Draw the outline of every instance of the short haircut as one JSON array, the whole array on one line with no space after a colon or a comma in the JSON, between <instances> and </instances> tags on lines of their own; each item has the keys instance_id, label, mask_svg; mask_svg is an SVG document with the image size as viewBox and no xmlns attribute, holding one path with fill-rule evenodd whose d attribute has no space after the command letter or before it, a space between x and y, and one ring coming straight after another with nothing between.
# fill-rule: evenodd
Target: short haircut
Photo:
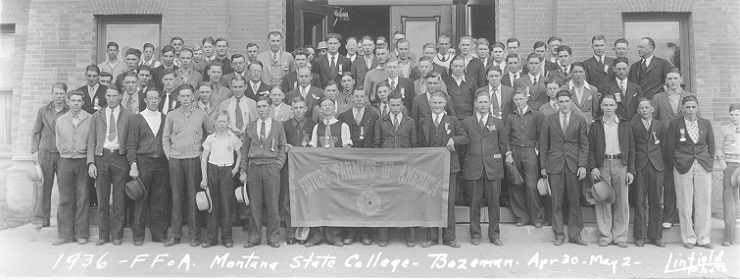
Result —
<instances>
[{"instance_id":1,"label":"short haircut","mask_svg":"<svg viewBox=\"0 0 740 280\"><path fill-rule=\"evenodd\" d=\"M233 54L230 59L231 59L232 63L235 59L241 58L243 58L245 57L241 54L236 53L238 54Z\"/></svg>"},{"instance_id":2,"label":"short haircut","mask_svg":"<svg viewBox=\"0 0 740 280\"><path fill-rule=\"evenodd\" d=\"M192 56L193 53L193 49L188 48L185 48L181 49L179 56L183 56L181 55L185 52L187 52L191 53Z\"/></svg>"},{"instance_id":3,"label":"short haircut","mask_svg":"<svg viewBox=\"0 0 740 280\"><path fill-rule=\"evenodd\" d=\"M99 76L101 72L99 67L96 65L88 65L85 70L85 74L86 73L90 71L95 71Z\"/></svg>"},{"instance_id":4,"label":"short haircut","mask_svg":"<svg viewBox=\"0 0 740 280\"><path fill-rule=\"evenodd\" d=\"M115 48L120 49L119 45L115 42L112 41L110 42L106 45L106 49L112 46L117 47Z\"/></svg>"},{"instance_id":5,"label":"short haircut","mask_svg":"<svg viewBox=\"0 0 740 280\"><path fill-rule=\"evenodd\" d=\"M209 37L206 37L202 39L202 43L200 44L205 45L206 42L210 43L211 45L215 45L215 41L213 37L207 36Z\"/></svg>"},{"instance_id":6,"label":"short haircut","mask_svg":"<svg viewBox=\"0 0 740 280\"><path fill-rule=\"evenodd\" d=\"M331 101L333 105L336 105L336 101L328 97L324 97L319 101L318 105L320 106L326 101Z\"/></svg>"},{"instance_id":7,"label":"short haircut","mask_svg":"<svg viewBox=\"0 0 740 280\"><path fill-rule=\"evenodd\" d=\"M193 52L198 51L202 51L203 47L202 49L202 45L198 44L196 44L192 49L191 51ZM183 49L184 50L187 48Z\"/></svg>"},{"instance_id":8,"label":"short haircut","mask_svg":"<svg viewBox=\"0 0 740 280\"><path fill-rule=\"evenodd\" d=\"M437 50L437 45L433 43L426 43L424 44L422 49L424 50L428 48L432 48L436 50Z\"/></svg>"},{"instance_id":9,"label":"short haircut","mask_svg":"<svg viewBox=\"0 0 740 280\"><path fill-rule=\"evenodd\" d=\"M557 53L564 51L568 52L569 55L572 55L572 50L569 46L565 45L561 45L556 49Z\"/></svg>"},{"instance_id":10,"label":"short haircut","mask_svg":"<svg viewBox=\"0 0 740 280\"><path fill-rule=\"evenodd\" d=\"M150 73L151 73L152 69L150 66L143 64L139 66L138 66L136 70L137 73L140 73L142 71L146 71Z\"/></svg>"},{"instance_id":11,"label":"short haircut","mask_svg":"<svg viewBox=\"0 0 740 280\"><path fill-rule=\"evenodd\" d=\"M228 45L228 40L224 38L217 38L215 41L216 44L218 44L218 42L222 42L220 41L226 42L227 47L229 44Z\"/></svg>"},{"instance_id":12,"label":"short haircut","mask_svg":"<svg viewBox=\"0 0 740 280\"><path fill-rule=\"evenodd\" d=\"M568 96L566 97L572 98L572 94L567 90L559 90L556 95L556 99L559 99L559 97L564 96Z\"/></svg>"},{"instance_id":13,"label":"short haircut","mask_svg":"<svg viewBox=\"0 0 740 280\"><path fill-rule=\"evenodd\" d=\"M252 47L257 47L258 51L260 48L258 47L260 46L255 43L251 42L246 45L246 49L248 49Z\"/></svg>"},{"instance_id":14,"label":"short haircut","mask_svg":"<svg viewBox=\"0 0 740 280\"><path fill-rule=\"evenodd\" d=\"M572 70L576 67L581 67L585 72L585 65L581 62L573 62L570 66L570 71L574 71Z\"/></svg>"},{"instance_id":15,"label":"short haircut","mask_svg":"<svg viewBox=\"0 0 740 280\"><path fill-rule=\"evenodd\" d=\"M530 53L527 57L527 62L531 59L535 58L539 60L539 55L535 53Z\"/></svg>"},{"instance_id":16,"label":"short haircut","mask_svg":"<svg viewBox=\"0 0 740 280\"><path fill-rule=\"evenodd\" d=\"M80 90L76 90L76 89L67 93L67 97L69 100L72 96L77 95L83 98L84 100L84 93Z\"/></svg>"},{"instance_id":17,"label":"short haircut","mask_svg":"<svg viewBox=\"0 0 740 280\"><path fill-rule=\"evenodd\" d=\"M646 101L652 106L654 106L653 101L652 99L648 99L647 97L641 97L638 102L638 105L643 102Z\"/></svg>"},{"instance_id":18,"label":"short haircut","mask_svg":"<svg viewBox=\"0 0 740 280\"><path fill-rule=\"evenodd\" d=\"M486 76L492 71L498 72L501 76L503 73L503 71L498 67L489 67L486 71Z\"/></svg>"},{"instance_id":19,"label":"short haircut","mask_svg":"<svg viewBox=\"0 0 740 280\"><path fill-rule=\"evenodd\" d=\"M310 57L310 53L304 48L299 48L293 51L293 56L294 58L300 55L304 55L307 59L309 55Z\"/></svg>"},{"instance_id":20,"label":"short haircut","mask_svg":"<svg viewBox=\"0 0 740 280\"><path fill-rule=\"evenodd\" d=\"M451 37L448 35L443 33L438 36L438 40L443 38L446 39L450 39L451 41Z\"/></svg>"},{"instance_id":21,"label":"short haircut","mask_svg":"<svg viewBox=\"0 0 740 280\"><path fill-rule=\"evenodd\" d=\"M461 36L459 40L460 42L460 43L464 40L468 40L471 44L475 44L475 40L472 36L468 35L465 35Z\"/></svg>"},{"instance_id":22,"label":"short haircut","mask_svg":"<svg viewBox=\"0 0 740 280\"><path fill-rule=\"evenodd\" d=\"M557 84L559 87L563 85L564 84L562 80L556 77L550 77L545 80L544 85L546 86L553 83Z\"/></svg>"},{"instance_id":23,"label":"short haircut","mask_svg":"<svg viewBox=\"0 0 740 280\"><path fill-rule=\"evenodd\" d=\"M250 68L254 65L256 65L260 66L260 68L264 69L264 65L258 60L253 62L248 65L247 69L252 69Z\"/></svg>"},{"instance_id":24,"label":"short haircut","mask_svg":"<svg viewBox=\"0 0 740 280\"><path fill-rule=\"evenodd\" d=\"M396 57L392 56L390 57L388 57L385 63L385 65L386 65L391 62L398 62L398 59Z\"/></svg>"},{"instance_id":25,"label":"short haircut","mask_svg":"<svg viewBox=\"0 0 740 280\"><path fill-rule=\"evenodd\" d=\"M370 36L364 35L366 36L362 36L362 41L366 41L365 40L373 42L373 44L375 43L374 39Z\"/></svg>"},{"instance_id":26,"label":"short haircut","mask_svg":"<svg viewBox=\"0 0 740 280\"><path fill-rule=\"evenodd\" d=\"M195 93L195 90L193 86L189 84L185 83L177 87L176 92L177 90L178 96L182 91L186 90L189 90L194 93Z\"/></svg>"},{"instance_id":27,"label":"short haircut","mask_svg":"<svg viewBox=\"0 0 740 280\"><path fill-rule=\"evenodd\" d=\"M382 80L384 81L379 82L375 87L376 90L380 88L381 87L388 87L386 88L390 89L390 85L387 80Z\"/></svg>"},{"instance_id":28,"label":"short haircut","mask_svg":"<svg viewBox=\"0 0 740 280\"><path fill-rule=\"evenodd\" d=\"M513 54L508 54L505 59L505 60L508 64L509 60L510 59L515 59L520 60L520 57L516 54L515 54L511 53Z\"/></svg>"},{"instance_id":29,"label":"short haircut","mask_svg":"<svg viewBox=\"0 0 740 280\"><path fill-rule=\"evenodd\" d=\"M389 101L393 99L403 99L403 96L399 93L392 93L388 96L387 100Z\"/></svg>"},{"instance_id":30,"label":"short haircut","mask_svg":"<svg viewBox=\"0 0 740 280\"><path fill-rule=\"evenodd\" d=\"M411 43L410 45L410 41L405 38L401 38L403 39L399 39L396 43L396 48L399 44L406 43L409 45L410 48Z\"/></svg>"},{"instance_id":31,"label":"short haircut","mask_svg":"<svg viewBox=\"0 0 740 280\"><path fill-rule=\"evenodd\" d=\"M349 42L351 40L355 40L353 41L358 42L358 39L354 36L350 36L346 38L345 42Z\"/></svg>"},{"instance_id":32,"label":"short haircut","mask_svg":"<svg viewBox=\"0 0 740 280\"><path fill-rule=\"evenodd\" d=\"M99 76L102 77L111 77L112 79L113 75L111 73L104 71L102 73L101 71Z\"/></svg>"},{"instance_id":33,"label":"short haircut","mask_svg":"<svg viewBox=\"0 0 740 280\"><path fill-rule=\"evenodd\" d=\"M419 62L423 62L427 61L431 63L433 63L433 58L425 56L421 56L419 60Z\"/></svg>"},{"instance_id":34,"label":"short haircut","mask_svg":"<svg viewBox=\"0 0 740 280\"><path fill-rule=\"evenodd\" d=\"M729 112L735 111L736 110L740 110L740 103L734 103L730 104L729 108Z\"/></svg>"},{"instance_id":35,"label":"short haircut","mask_svg":"<svg viewBox=\"0 0 740 280\"><path fill-rule=\"evenodd\" d=\"M175 50L173 46L168 44L169 45L166 45L162 48L161 53L164 54L168 52L173 52L174 55Z\"/></svg>"},{"instance_id":36,"label":"short haircut","mask_svg":"<svg viewBox=\"0 0 740 280\"><path fill-rule=\"evenodd\" d=\"M61 89L65 92L67 92L68 88L66 84L67 83L61 82L55 82L52 86L52 91L55 88L57 88Z\"/></svg>"},{"instance_id":37,"label":"short haircut","mask_svg":"<svg viewBox=\"0 0 740 280\"><path fill-rule=\"evenodd\" d=\"M178 76L178 71L173 68L169 69L165 69L162 75L162 77L172 74L173 75L176 77Z\"/></svg>"},{"instance_id":38,"label":"short haircut","mask_svg":"<svg viewBox=\"0 0 740 280\"><path fill-rule=\"evenodd\" d=\"M655 40L654 42L653 38L649 37L644 37L640 39L643 40L643 39L648 41L650 46L651 46L654 50L656 46L655 44Z\"/></svg>"},{"instance_id":39,"label":"short haircut","mask_svg":"<svg viewBox=\"0 0 740 280\"><path fill-rule=\"evenodd\" d=\"M227 122L230 122L230 115L227 110L219 110L214 119L215 120L222 116L225 116L227 120Z\"/></svg>"},{"instance_id":40,"label":"short haircut","mask_svg":"<svg viewBox=\"0 0 740 280\"><path fill-rule=\"evenodd\" d=\"M615 39L614 46L615 46L620 43L625 43L623 44L629 45L629 42L624 38L620 38L616 40Z\"/></svg>"},{"instance_id":41,"label":"short haircut","mask_svg":"<svg viewBox=\"0 0 740 280\"><path fill-rule=\"evenodd\" d=\"M142 53L141 52L141 51L135 48L129 48L126 52L125 56L132 55L137 56L135 57L140 58Z\"/></svg>"},{"instance_id":42,"label":"short haircut","mask_svg":"<svg viewBox=\"0 0 740 280\"><path fill-rule=\"evenodd\" d=\"M629 62L627 58L623 57L618 57L620 58L615 58L613 61L613 65L615 66L619 63L624 63L628 65L629 67Z\"/></svg>"},{"instance_id":43,"label":"short haircut","mask_svg":"<svg viewBox=\"0 0 740 280\"><path fill-rule=\"evenodd\" d=\"M538 42L535 42L533 46L533 50L534 50L541 47L547 48L547 44L546 46L545 42L541 41L536 41Z\"/></svg>"},{"instance_id":44,"label":"short haircut","mask_svg":"<svg viewBox=\"0 0 740 280\"><path fill-rule=\"evenodd\" d=\"M489 92L487 91L479 91L474 94L474 101L477 101L478 98L482 96L483 96L490 99Z\"/></svg>"},{"instance_id":45,"label":"short haircut","mask_svg":"<svg viewBox=\"0 0 740 280\"><path fill-rule=\"evenodd\" d=\"M517 46L520 46L520 41L516 38L512 38L514 37L510 38L509 38L506 43L507 47L508 45L508 44L513 42L517 43Z\"/></svg>"},{"instance_id":46,"label":"short haircut","mask_svg":"<svg viewBox=\"0 0 740 280\"><path fill-rule=\"evenodd\" d=\"M280 36L282 40L283 34L279 31L272 31L268 33L267 37L269 40L269 37L274 36Z\"/></svg>"},{"instance_id":47,"label":"short haircut","mask_svg":"<svg viewBox=\"0 0 740 280\"><path fill-rule=\"evenodd\" d=\"M299 102L304 102L304 103L306 102L304 98L301 96L299 95L295 97L291 100L291 105L292 105Z\"/></svg>"},{"instance_id":48,"label":"short haircut","mask_svg":"<svg viewBox=\"0 0 740 280\"><path fill-rule=\"evenodd\" d=\"M603 103L603 100L609 98L607 99L611 99L615 101L616 103L616 96L615 98L614 94L610 93L605 93L607 94L602 94L600 98L600 99Z\"/></svg>"},{"instance_id":49,"label":"short haircut","mask_svg":"<svg viewBox=\"0 0 740 280\"><path fill-rule=\"evenodd\" d=\"M329 39L335 39L340 42L341 42L341 35L340 35L336 33L328 33L325 40L326 41L328 42Z\"/></svg>"},{"instance_id":50,"label":"short haircut","mask_svg":"<svg viewBox=\"0 0 740 280\"><path fill-rule=\"evenodd\" d=\"M240 75L234 75L230 81L232 85L232 87L235 82L243 81L245 84L245 86L247 82L246 78Z\"/></svg>"},{"instance_id":51,"label":"short haircut","mask_svg":"<svg viewBox=\"0 0 740 280\"><path fill-rule=\"evenodd\" d=\"M212 68L213 67L221 67L222 71L223 69L224 63L221 61L217 59L213 59L208 65L208 69Z\"/></svg>"},{"instance_id":52,"label":"short haircut","mask_svg":"<svg viewBox=\"0 0 740 280\"><path fill-rule=\"evenodd\" d=\"M151 92L156 92L157 94L157 96L161 96L161 92L158 88L154 87L148 87L146 92L145 93L146 96L146 93Z\"/></svg>"},{"instance_id":53,"label":"short haircut","mask_svg":"<svg viewBox=\"0 0 740 280\"><path fill-rule=\"evenodd\" d=\"M451 65L452 63L453 62L457 60L460 60L464 62L465 62L465 56L461 55L462 54L458 54L454 57L453 57L450 63Z\"/></svg>"},{"instance_id":54,"label":"short haircut","mask_svg":"<svg viewBox=\"0 0 740 280\"><path fill-rule=\"evenodd\" d=\"M259 103L260 101L264 101L268 103L268 105L270 105L272 104L272 100L267 96L258 96L255 103Z\"/></svg>"},{"instance_id":55,"label":"short haircut","mask_svg":"<svg viewBox=\"0 0 740 280\"><path fill-rule=\"evenodd\" d=\"M123 73L123 80L125 80L125 78L129 77L133 77L137 79L138 79L137 74L136 72L132 71L127 71Z\"/></svg>"},{"instance_id":56,"label":"short haircut","mask_svg":"<svg viewBox=\"0 0 740 280\"><path fill-rule=\"evenodd\" d=\"M601 40L605 42L606 42L606 39L604 35L598 34L600 35L596 35L592 37L591 42L593 43L594 41Z\"/></svg>"},{"instance_id":57,"label":"short haircut","mask_svg":"<svg viewBox=\"0 0 740 280\"><path fill-rule=\"evenodd\" d=\"M210 88L212 90L213 90L213 86L211 82L209 81L202 81L197 85L197 89L199 89L204 86L206 86ZM236 76L238 76L237 74Z\"/></svg>"},{"instance_id":58,"label":"short haircut","mask_svg":"<svg viewBox=\"0 0 740 280\"><path fill-rule=\"evenodd\" d=\"M325 89L331 86L336 86L338 90L339 89L339 85L333 80L329 80L324 87L324 89Z\"/></svg>"},{"instance_id":59,"label":"short haircut","mask_svg":"<svg viewBox=\"0 0 740 280\"><path fill-rule=\"evenodd\" d=\"M483 38L479 38L477 41L477 45L485 45L489 46L490 44L491 43L487 40L489 39Z\"/></svg>"},{"instance_id":60,"label":"short haircut","mask_svg":"<svg viewBox=\"0 0 740 280\"><path fill-rule=\"evenodd\" d=\"M396 31L395 31L393 35L395 36L396 35L400 34L406 36L406 33L402 31L398 30Z\"/></svg>"},{"instance_id":61,"label":"short haircut","mask_svg":"<svg viewBox=\"0 0 740 280\"><path fill-rule=\"evenodd\" d=\"M170 43L171 43L175 41L180 41L184 43L184 41L181 37L177 36L175 36L171 38Z\"/></svg>"},{"instance_id":62,"label":"short haircut","mask_svg":"<svg viewBox=\"0 0 740 280\"><path fill-rule=\"evenodd\" d=\"M693 101L697 103L698 106L698 100L696 96L694 95L686 95L682 100L682 105L684 105L688 102Z\"/></svg>"},{"instance_id":63,"label":"short haircut","mask_svg":"<svg viewBox=\"0 0 740 280\"><path fill-rule=\"evenodd\" d=\"M672 68L671 68L667 71L666 76L667 78L668 74L675 73L679 75L680 76L682 76L682 73L679 68L674 67Z\"/></svg>"},{"instance_id":64,"label":"short haircut","mask_svg":"<svg viewBox=\"0 0 740 280\"><path fill-rule=\"evenodd\" d=\"M491 49L497 48L497 47L502 49L503 50L507 49L506 48L506 46L501 42L495 42L491 47Z\"/></svg>"},{"instance_id":65,"label":"short haircut","mask_svg":"<svg viewBox=\"0 0 740 280\"><path fill-rule=\"evenodd\" d=\"M374 51L374 52L377 56L377 52L380 50L388 50L386 46L384 45L377 45L377 46Z\"/></svg>"},{"instance_id":66,"label":"short haircut","mask_svg":"<svg viewBox=\"0 0 740 280\"><path fill-rule=\"evenodd\" d=\"M155 48L155 46L151 43L148 42L144 44L142 49L145 50L148 48L156 49Z\"/></svg>"},{"instance_id":67,"label":"short haircut","mask_svg":"<svg viewBox=\"0 0 740 280\"><path fill-rule=\"evenodd\" d=\"M447 94L443 91L441 90L436 90L432 92L431 91L430 96L431 98L436 97L441 97L446 100L446 98Z\"/></svg>"},{"instance_id":68,"label":"short haircut","mask_svg":"<svg viewBox=\"0 0 740 280\"><path fill-rule=\"evenodd\" d=\"M354 73L353 75L352 72L348 71L344 71L346 72L343 72L341 76L343 77L341 78L345 77L349 77L353 79L354 81L355 79Z\"/></svg>"},{"instance_id":69,"label":"short haircut","mask_svg":"<svg viewBox=\"0 0 740 280\"><path fill-rule=\"evenodd\" d=\"M424 77L425 80L431 78L436 78L440 80L441 80L441 76L437 71L431 70L433 71L428 72Z\"/></svg>"},{"instance_id":70,"label":"short haircut","mask_svg":"<svg viewBox=\"0 0 740 280\"><path fill-rule=\"evenodd\" d=\"M550 37L547 41L548 46L550 43L554 41L558 41L562 43L562 39L560 37L552 36L554 37Z\"/></svg>"}]
</instances>

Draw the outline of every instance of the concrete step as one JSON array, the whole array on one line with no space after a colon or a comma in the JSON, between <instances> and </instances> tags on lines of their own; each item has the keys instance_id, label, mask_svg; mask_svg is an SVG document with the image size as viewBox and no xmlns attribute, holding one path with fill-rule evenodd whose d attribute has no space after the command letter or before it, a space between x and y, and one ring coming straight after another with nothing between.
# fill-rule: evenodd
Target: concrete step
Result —
<instances>
[{"instance_id":1,"label":"concrete step","mask_svg":"<svg viewBox=\"0 0 740 280\"><path fill-rule=\"evenodd\" d=\"M470 223L470 207L466 206L456 206L455 213L457 223ZM510 208L504 207L500 207L500 223L516 223L517 220L513 212ZM584 223L596 223L595 211L594 207L581 207L583 218ZM481 222L489 222L488 211L488 207L481 207ZM630 223L633 223L635 211L635 208L630 208Z\"/></svg>"}]
</instances>

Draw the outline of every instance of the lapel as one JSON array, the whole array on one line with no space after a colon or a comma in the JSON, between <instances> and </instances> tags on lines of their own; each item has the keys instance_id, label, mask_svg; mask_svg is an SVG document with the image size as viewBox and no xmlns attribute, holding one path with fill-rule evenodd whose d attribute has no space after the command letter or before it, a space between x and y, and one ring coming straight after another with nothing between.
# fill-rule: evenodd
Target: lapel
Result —
<instances>
[{"instance_id":1,"label":"lapel","mask_svg":"<svg viewBox=\"0 0 740 280\"><path fill-rule=\"evenodd\" d=\"M645 75L646 75L655 68L657 67L657 65L658 61L656 56L653 56L652 60L651 61L650 65L648 65L647 70L646 68Z\"/></svg>"},{"instance_id":2,"label":"lapel","mask_svg":"<svg viewBox=\"0 0 740 280\"><path fill-rule=\"evenodd\" d=\"M557 130L560 135L565 139L566 132L565 131L560 120L561 116L559 111L556 111L555 115L558 116L552 120L557 123L557 127L560 128ZM571 117L572 119L572 114Z\"/></svg>"},{"instance_id":3,"label":"lapel","mask_svg":"<svg viewBox=\"0 0 740 280\"><path fill-rule=\"evenodd\" d=\"M568 127L565 134L563 135L565 136L569 135L575 128L575 121L574 119L575 115L574 115L571 110L570 115L568 121Z\"/></svg>"}]
</instances>

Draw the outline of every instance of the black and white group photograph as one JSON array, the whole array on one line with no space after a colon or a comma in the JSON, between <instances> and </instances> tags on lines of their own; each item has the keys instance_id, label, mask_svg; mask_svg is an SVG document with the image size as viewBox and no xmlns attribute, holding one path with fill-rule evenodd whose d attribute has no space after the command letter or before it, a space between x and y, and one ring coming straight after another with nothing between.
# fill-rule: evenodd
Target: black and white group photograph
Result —
<instances>
[{"instance_id":1,"label":"black and white group photograph","mask_svg":"<svg viewBox=\"0 0 740 280\"><path fill-rule=\"evenodd\" d=\"M227 278L325 279L486 278L547 279L739 279L740 165L740 2L731 0L12 0L0 2L0 279Z\"/></svg>"}]
</instances>

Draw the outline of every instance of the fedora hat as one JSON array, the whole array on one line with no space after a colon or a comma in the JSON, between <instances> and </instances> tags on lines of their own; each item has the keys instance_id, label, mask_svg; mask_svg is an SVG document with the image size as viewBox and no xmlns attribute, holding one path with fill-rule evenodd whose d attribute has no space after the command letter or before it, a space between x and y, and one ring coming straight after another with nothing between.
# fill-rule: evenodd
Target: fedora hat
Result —
<instances>
[{"instance_id":1,"label":"fedora hat","mask_svg":"<svg viewBox=\"0 0 740 280\"><path fill-rule=\"evenodd\" d=\"M250 201L248 197L246 183L243 186L239 187L235 190L235 194L236 198L239 203L243 203L249 207Z\"/></svg>"},{"instance_id":2,"label":"fedora hat","mask_svg":"<svg viewBox=\"0 0 740 280\"><path fill-rule=\"evenodd\" d=\"M737 188L740 184L740 168L736 168L732 174L730 181L731 186ZM42 181L43 183L43 180Z\"/></svg>"},{"instance_id":3,"label":"fedora hat","mask_svg":"<svg viewBox=\"0 0 740 280\"><path fill-rule=\"evenodd\" d=\"M537 189L540 195L550 195L551 193L551 191L548 180L547 178L540 178L537 183Z\"/></svg>"},{"instance_id":4,"label":"fedora hat","mask_svg":"<svg viewBox=\"0 0 740 280\"><path fill-rule=\"evenodd\" d=\"M125 191L128 196L132 199L137 201L142 199L146 197L147 193L145 188L143 184L138 177L137 179L130 181L125 184Z\"/></svg>"},{"instance_id":5,"label":"fedora hat","mask_svg":"<svg viewBox=\"0 0 740 280\"><path fill-rule=\"evenodd\" d=\"M197 206L199 210L203 211L207 210L210 214L212 211L212 200L210 192L210 190L207 186L205 189L196 193L196 197L195 198Z\"/></svg>"},{"instance_id":6,"label":"fedora hat","mask_svg":"<svg viewBox=\"0 0 740 280\"><path fill-rule=\"evenodd\" d=\"M34 165L27 168L26 172L29 180L36 183L41 187L44 183L44 179L42 170L38 161L34 161Z\"/></svg>"},{"instance_id":7,"label":"fedora hat","mask_svg":"<svg viewBox=\"0 0 740 280\"><path fill-rule=\"evenodd\" d=\"M591 186L592 187L585 186L585 188L583 192L585 198L588 205L589 206L594 205L596 201L593 192L593 187Z\"/></svg>"},{"instance_id":8,"label":"fedora hat","mask_svg":"<svg viewBox=\"0 0 740 280\"><path fill-rule=\"evenodd\" d=\"M304 241L307 240L310 232L310 228L308 227L298 227L295 234L295 238L298 240Z\"/></svg>"},{"instance_id":9,"label":"fedora hat","mask_svg":"<svg viewBox=\"0 0 740 280\"><path fill-rule=\"evenodd\" d=\"M615 201L615 194L613 189L604 181L600 181L594 184L591 192L596 202L611 204Z\"/></svg>"},{"instance_id":10,"label":"fedora hat","mask_svg":"<svg viewBox=\"0 0 740 280\"><path fill-rule=\"evenodd\" d=\"M324 49L328 49L328 45L326 41L320 41L317 46L317 50Z\"/></svg>"}]
</instances>

